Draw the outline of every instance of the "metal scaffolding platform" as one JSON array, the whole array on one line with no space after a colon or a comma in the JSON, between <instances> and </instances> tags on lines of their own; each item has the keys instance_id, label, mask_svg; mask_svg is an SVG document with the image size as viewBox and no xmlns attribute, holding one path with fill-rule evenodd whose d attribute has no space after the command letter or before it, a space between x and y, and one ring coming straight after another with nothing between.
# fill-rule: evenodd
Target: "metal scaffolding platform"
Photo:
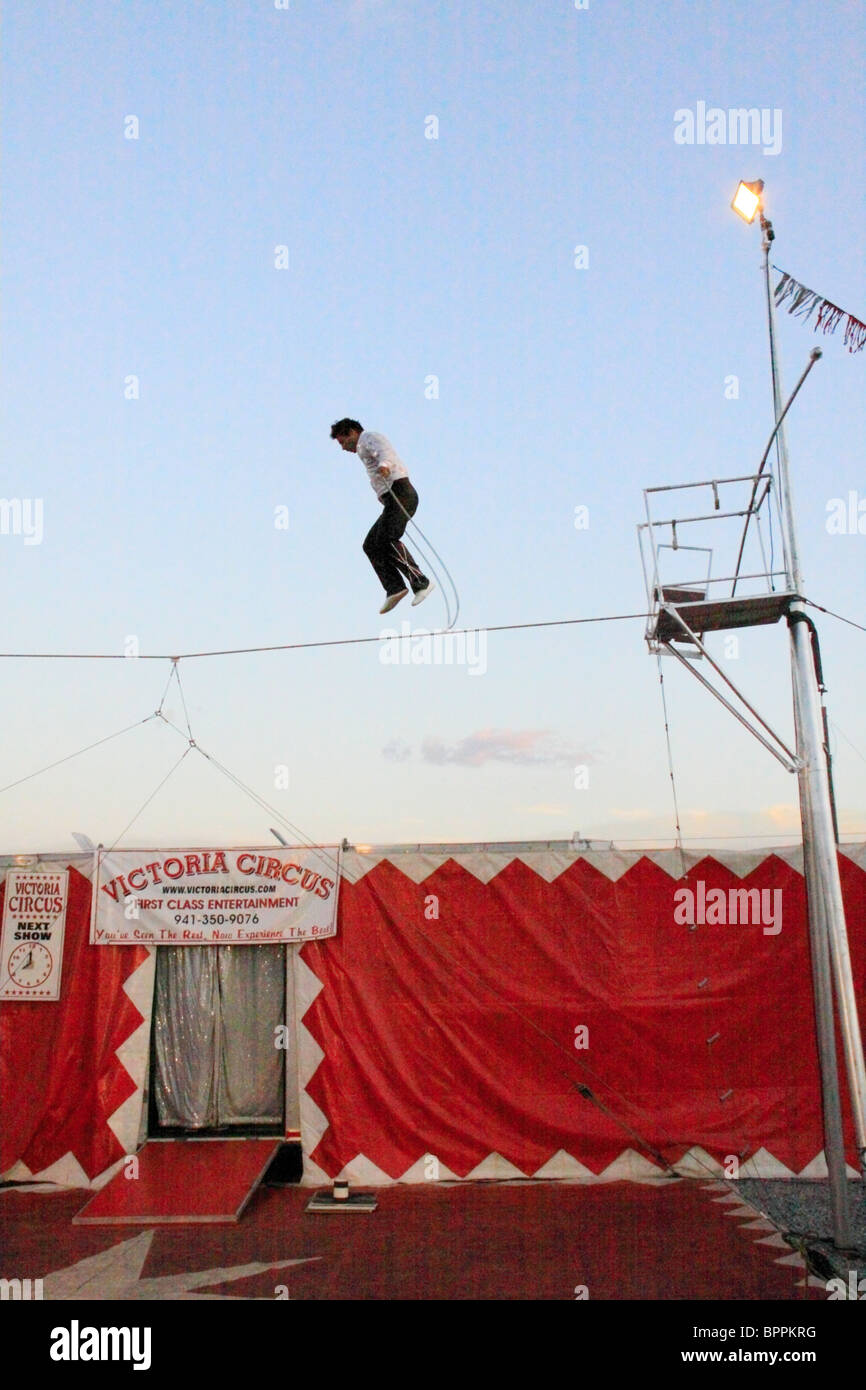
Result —
<instances>
[{"instance_id":1,"label":"metal scaffolding platform","mask_svg":"<svg viewBox=\"0 0 866 1390\"><path fill-rule=\"evenodd\" d=\"M777 623L784 616L796 594L787 586L785 569L775 569L767 556L761 525L763 504L768 503L763 518L771 524L769 503L772 476L760 471L754 474L644 489L646 521L637 527L650 615L646 635L651 651L669 654L675 646L692 660L707 656L701 641L705 633ZM706 544L682 543L683 528L699 542L720 537L720 522L743 523L739 549L733 574L712 575L713 548ZM711 509L685 515L653 516L653 505L658 495L700 490L711 495ZM734 487L739 491L738 504L723 510L721 497ZM750 544L748 572L742 572L747 540Z\"/></svg>"},{"instance_id":2,"label":"metal scaffolding platform","mask_svg":"<svg viewBox=\"0 0 866 1390\"><path fill-rule=\"evenodd\" d=\"M660 591L658 608L651 636L653 641L660 643L693 641L691 635L684 632L682 622L701 637L708 632L777 623L785 614L791 601L798 596L787 591L744 597L709 599L696 591L673 588L665 588ZM675 609L682 621L678 621L670 609Z\"/></svg>"},{"instance_id":3,"label":"metal scaffolding platform","mask_svg":"<svg viewBox=\"0 0 866 1390\"><path fill-rule=\"evenodd\" d=\"M755 474L644 489L646 520L637 529L647 591L649 616L645 637L652 654L672 656L691 668L695 677L792 773L798 769L799 757L734 683L728 671L705 646L705 634L777 623L799 597L787 581L786 570L773 570L772 558L768 563L760 526L762 505L769 502L773 476L762 472L763 465ZM658 494L692 492L696 489L711 493L711 510L654 518L652 506ZM713 547L702 542L721 536L721 522L742 530L732 574L712 575ZM739 707L691 664L705 660L739 703ZM734 505L723 510L721 496L732 488L739 490ZM688 532L701 544L682 544L681 533L685 527L696 528ZM769 504L765 513L772 555L772 521ZM737 535L727 537L732 556ZM749 570L743 572L749 542ZM736 648L724 655L736 655Z\"/></svg>"}]
</instances>

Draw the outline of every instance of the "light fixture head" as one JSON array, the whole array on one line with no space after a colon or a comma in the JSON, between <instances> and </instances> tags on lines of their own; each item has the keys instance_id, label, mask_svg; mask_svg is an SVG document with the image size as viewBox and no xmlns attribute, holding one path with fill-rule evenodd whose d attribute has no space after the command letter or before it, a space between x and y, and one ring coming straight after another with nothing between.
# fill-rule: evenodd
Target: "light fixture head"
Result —
<instances>
[{"instance_id":1,"label":"light fixture head","mask_svg":"<svg viewBox=\"0 0 866 1390\"><path fill-rule=\"evenodd\" d=\"M757 213L762 207L762 194L764 186L763 179L752 182L740 182L731 204L734 211L748 223L752 223Z\"/></svg>"}]
</instances>

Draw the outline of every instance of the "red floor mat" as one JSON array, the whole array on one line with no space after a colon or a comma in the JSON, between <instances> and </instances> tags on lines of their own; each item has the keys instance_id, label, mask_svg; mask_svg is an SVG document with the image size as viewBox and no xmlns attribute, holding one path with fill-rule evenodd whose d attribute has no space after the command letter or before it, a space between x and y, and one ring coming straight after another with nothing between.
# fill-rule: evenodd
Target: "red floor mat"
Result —
<instances>
[{"instance_id":1,"label":"red floor mat","mask_svg":"<svg viewBox=\"0 0 866 1390\"><path fill-rule=\"evenodd\" d=\"M81 1193L42 1194L7 1191L0 1194L3 1277L44 1277L46 1299L154 1299L201 1298L323 1300L574 1300L581 1288L591 1300L827 1300L823 1290L803 1286L804 1270L776 1263L786 1250L760 1243L767 1231L745 1229L750 1213L734 1213L702 1185L683 1182L657 1187L620 1183L588 1186L542 1183L508 1185L398 1186L377 1189L378 1211L369 1215L305 1214L310 1189L257 1189L240 1225L105 1230L71 1225L70 1219L81 1204Z\"/></svg>"},{"instance_id":2,"label":"red floor mat","mask_svg":"<svg viewBox=\"0 0 866 1390\"><path fill-rule=\"evenodd\" d=\"M74 1225L146 1225L237 1222L280 1145L274 1139L245 1139L241 1140L185 1140L149 1142L137 1155L138 1177L126 1177L126 1165L73 1218Z\"/></svg>"}]
</instances>

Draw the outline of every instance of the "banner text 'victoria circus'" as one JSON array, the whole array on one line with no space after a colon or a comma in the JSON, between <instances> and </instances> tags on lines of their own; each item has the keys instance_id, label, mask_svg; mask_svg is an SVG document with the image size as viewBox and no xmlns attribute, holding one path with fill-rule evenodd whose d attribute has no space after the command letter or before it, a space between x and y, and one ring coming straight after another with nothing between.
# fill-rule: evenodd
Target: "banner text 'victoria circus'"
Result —
<instances>
[{"instance_id":1,"label":"banner text 'victoria circus'","mask_svg":"<svg viewBox=\"0 0 866 1390\"><path fill-rule=\"evenodd\" d=\"M117 903L119 895L127 897L167 880L219 873L231 874L224 851L203 851L153 861L114 878L100 888ZM333 881L309 869L303 869L297 864L283 863L277 858L243 851L236 857L234 869L241 874L282 881L327 900L335 886Z\"/></svg>"}]
</instances>

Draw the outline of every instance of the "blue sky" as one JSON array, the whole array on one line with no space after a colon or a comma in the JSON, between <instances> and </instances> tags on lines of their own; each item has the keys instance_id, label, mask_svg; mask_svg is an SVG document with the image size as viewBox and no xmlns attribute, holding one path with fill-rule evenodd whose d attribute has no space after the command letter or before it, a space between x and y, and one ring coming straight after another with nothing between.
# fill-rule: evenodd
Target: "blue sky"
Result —
<instances>
[{"instance_id":1,"label":"blue sky","mask_svg":"<svg viewBox=\"0 0 866 1390\"><path fill-rule=\"evenodd\" d=\"M381 592L360 546L379 509L359 461L328 439L331 421L347 413L391 438L422 498L417 520L446 562L461 595L460 627L640 612L646 602L635 534L646 486L750 472L772 427L759 235L729 211L738 178L764 178L777 265L864 319L864 110L856 81L866 48L862 7L846 3L606 3L413 3L391 0L189 3L9 4L4 21L3 497L43 501L42 544L3 534L4 652L122 653L130 637L146 655L377 635ZM488 634L483 672L465 664L384 664L376 644L180 662L194 738L313 840L362 842L593 837L669 844L674 829L657 667L636 621ZM866 492L863 456L866 357L782 314L778 326L784 380L790 390L816 341L825 351L790 415L789 443L806 589L813 600L863 623L866 535L827 533L828 500ZM796 782L673 662L664 662L675 770L685 835L797 838ZM3 786L153 713L171 671L167 662L5 660ZM153 721L0 795L3 851L72 848L71 830L112 845L185 749L168 727ZM122 838L122 845L265 843L273 820L192 751ZM866 837L866 634L820 616L842 829ZM781 626L742 633L731 673L782 732L792 728L786 630ZM674 142L675 113L698 105L780 112L781 149ZM442 625L445 611L438 593L416 611L403 604L385 622ZM165 712L184 723L174 687ZM588 528L575 529L575 507L588 507Z\"/></svg>"}]
</instances>

